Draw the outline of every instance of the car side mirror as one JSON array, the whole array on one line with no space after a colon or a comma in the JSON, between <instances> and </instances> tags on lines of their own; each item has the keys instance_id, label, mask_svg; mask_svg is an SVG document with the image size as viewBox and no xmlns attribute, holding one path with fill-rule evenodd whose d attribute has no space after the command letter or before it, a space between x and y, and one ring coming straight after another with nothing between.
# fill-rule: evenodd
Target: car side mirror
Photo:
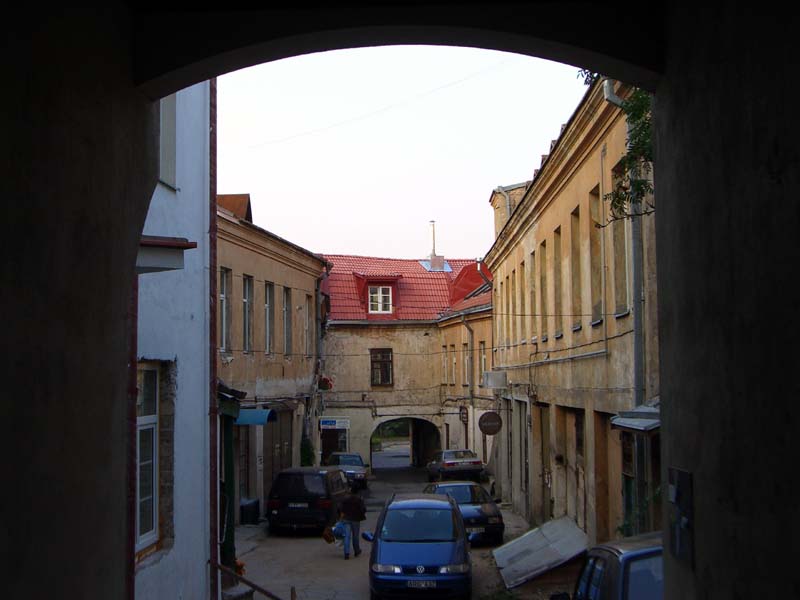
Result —
<instances>
[{"instance_id":1,"label":"car side mirror","mask_svg":"<svg viewBox=\"0 0 800 600\"><path fill-rule=\"evenodd\" d=\"M550 600L570 600L570 594L565 592L561 592L559 593L553 594L550 596Z\"/></svg>"},{"instance_id":2,"label":"car side mirror","mask_svg":"<svg viewBox=\"0 0 800 600\"><path fill-rule=\"evenodd\" d=\"M369 542L373 542L374 538L374 534L371 532L363 532L361 535L362 539Z\"/></svg>"}]
</instances>

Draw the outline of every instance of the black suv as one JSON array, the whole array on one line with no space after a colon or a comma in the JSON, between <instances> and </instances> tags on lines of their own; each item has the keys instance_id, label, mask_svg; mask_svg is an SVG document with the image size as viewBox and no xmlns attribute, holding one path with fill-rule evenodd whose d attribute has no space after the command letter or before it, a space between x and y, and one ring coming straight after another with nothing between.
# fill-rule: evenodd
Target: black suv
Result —
<instances>
[{"instance_id":1,"label":"black suv","mask_svg":"<svg viewBox=\"0 0 800 600\"><path fill-rule=\"evenodd\" d=\"M337 518L339 505L342 499L349 491L346 475L337 467L296 467L282 470L276 477L268 497L266 515L271 533L281 533L289 530L308 529L321 531L325 526L333 524Z\"/></svg>"}]
</instances>

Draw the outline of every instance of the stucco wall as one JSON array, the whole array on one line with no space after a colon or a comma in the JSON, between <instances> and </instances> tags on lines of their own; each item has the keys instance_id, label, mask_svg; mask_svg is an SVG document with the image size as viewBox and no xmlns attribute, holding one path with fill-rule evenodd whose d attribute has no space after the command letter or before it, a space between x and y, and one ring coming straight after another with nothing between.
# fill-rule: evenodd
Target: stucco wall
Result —
<instances>
[{"instance_id":1,"label":"stucco wall","mask_svg":"<svg viewBox=\"0 0 800 600\"><path fill-rule=\"evenodd\" d=\"M143 232L149 235L184 237L197 243L197 248L184 251L184 269L139 275L138 356L143 360L175 360L177 373L174 418L174 464L173 513L174 537L172 546L144 558L136 568L136 597L149 600L208 598L209 518L208 421L209 380L208 330L209 250L208 228L209 210L208 130L210 95L208 83L203 83L177 93L177 191L159 183L153 195Z\"/></svg>"}]
</instances>

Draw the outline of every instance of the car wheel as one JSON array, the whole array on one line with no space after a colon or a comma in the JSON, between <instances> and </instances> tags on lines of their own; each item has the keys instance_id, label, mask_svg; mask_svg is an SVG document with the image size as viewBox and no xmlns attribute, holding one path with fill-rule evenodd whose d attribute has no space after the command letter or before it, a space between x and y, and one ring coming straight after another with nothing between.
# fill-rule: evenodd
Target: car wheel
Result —
<instances>
[{"instance_id":1,"label":"car wheel","mask_svg":"<svg viewBox=\"0 0 800 600\"><path fill-rule=\"evenodd\" d=\"M370 600L381 600L381 596L371 590L370 593Z\"/></svg>"}]
</instances>

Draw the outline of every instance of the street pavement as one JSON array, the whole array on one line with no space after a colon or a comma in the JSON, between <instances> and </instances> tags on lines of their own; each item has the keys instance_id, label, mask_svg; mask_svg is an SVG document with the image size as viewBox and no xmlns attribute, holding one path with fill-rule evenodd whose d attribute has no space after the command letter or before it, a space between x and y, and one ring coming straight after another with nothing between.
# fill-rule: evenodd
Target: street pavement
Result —
<instances>
[{"instance_id":1,"label":"street pavement","mask_svg":"<svg viewBox=\"0 0 800 600\"><path fill-rule=\"evenodd\" d=\"M289 600L291 588L295 588L298 600L364 600L369 598L368 566L370 543L361 539L362 555L344 561L342 548L334 544L328 544L317 534L300 534L277 536L269 535L266 520L257 525L239 525L235 537L237 558L245 563L245 577L282 599ZM376 469L367 490L361 492L367 507L367 520L361 524L361 531L373 531L381 508L393 492L420 492L427 483L425 469L404 468ZM472 547L474 599L489 597L505 589L491 554L492 547ZM530 529L524 519L501 505L506 527L506 542ZM263 597L256 592L255 598Z\"/></svg>"}]
</instances>

